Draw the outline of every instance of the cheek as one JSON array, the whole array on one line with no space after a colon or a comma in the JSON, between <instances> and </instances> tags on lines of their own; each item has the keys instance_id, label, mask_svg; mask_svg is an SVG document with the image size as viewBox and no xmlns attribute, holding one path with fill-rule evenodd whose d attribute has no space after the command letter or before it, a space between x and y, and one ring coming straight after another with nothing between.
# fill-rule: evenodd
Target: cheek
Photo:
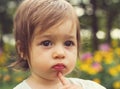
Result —
<instances>
[{"instance_id":1,"label":"cheek","mask_svg":"<svg viewBox=\"0 0 120 89\"><path fill-rule=\"evenodd\" d=\"M73 58L68 62L70 62L70 66L74 66L73 67L77 64L76 63L77 58Z\"/></svg>"},{"instance_id":2,"label":"cheek","mask_svg":"<svg viewBox=\"0 0 120 89\"><path fill-rule=\"evenodd\" d=\"M34 57L35 58L31 60L31 65L32 71L37 72L38 73L47 71L50 66L51 62L50 64L50 61L48 65L48 61L44 60L46 59L41 57L36 56L36 58Z\"/></svg>"},{"instance_id":3,"label":"cheek","mask_svg":"<svg viewBox=\"0 0 120 89\"><path fill-rule=\"evenodd\" d=\"M74 50L68 55L74 63L75 62L76 62L77 57L77 53L78 53L76 48L74 48Z\"/></svg>"},{"instance_id":4,"label":"cheek","mask_svg":"<svg viewBox=\"0 0 120 89\"><path fill-rule=\"evenodd\" d=\"M70 57L69 55L70 60L69 61L70 67L74 67L76 64L77 58L77 54L76 50L73 54L72 53Z\"/></svg>"},{"instance_id":5,"label":"cheek","mask_svg":"<svg viewBox=\"0 0 120 89\"><path fill-rule=\"evenodd\" d=\"M70 61L69 59L68 70L68 71L65 75L69 74L70 73L74 70L76 64L76 60L77 60L75 56L73 58L72 57Z\"/></svg>"},{"instance_id":6,"label":"cheek","mask_svg":"<svg viewBox=\"0 0 120 89\"><path fill-rule=\"evenodd\" d=\"M49 56L48 52L44 52L39 50L40 49L35 49L37 50L33 50L31 53L31 58L30 56L31 60L31 65L38 66L42 66L42 68L45 64L46 66L48 62L50 57Z\"/></svg>"}]
</instances>

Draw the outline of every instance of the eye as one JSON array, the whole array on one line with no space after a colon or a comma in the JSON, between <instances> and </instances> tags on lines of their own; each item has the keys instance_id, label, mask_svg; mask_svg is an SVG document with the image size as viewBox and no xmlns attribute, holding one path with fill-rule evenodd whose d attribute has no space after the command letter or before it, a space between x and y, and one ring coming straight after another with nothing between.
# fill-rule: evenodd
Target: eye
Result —
<instances>
[{"instance_id":1,"label":"eye","mask_svg":"<svg viewBox=\"0 0 120 89\"><path fill-rule=\"evenodd\" d=\"M46 41L42 41L40 44L40 45L47 46L51 46L52 44L53 43L49 40L44 40Z\"/></svg>"},{"instance_id":2,"label":"eye","mask_svg":"<svg viewBox=\"0 0 120 89\"><path fill-rule=\"evenodd\" d=\"M72 41L65 41L64 45L67 46L73 46L74 44L74 42Z\"/></svg>"}]
</instances>

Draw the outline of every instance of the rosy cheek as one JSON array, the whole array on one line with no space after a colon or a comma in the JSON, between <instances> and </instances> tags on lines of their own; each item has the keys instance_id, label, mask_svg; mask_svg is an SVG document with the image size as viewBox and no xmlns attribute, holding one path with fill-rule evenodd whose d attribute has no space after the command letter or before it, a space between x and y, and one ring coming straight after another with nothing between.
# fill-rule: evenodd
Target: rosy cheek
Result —
<instances>
[{"instance_id":1,"label":"rosy cheek","mask_svg":"<svg viewBox=\"0 0 120 89\"><path fill-rule=\"evenodd\" d=\"M76 59L71 59L71 61L69 61L70 66L73 67L76 65Z\"/></svg>"}]
</instances>

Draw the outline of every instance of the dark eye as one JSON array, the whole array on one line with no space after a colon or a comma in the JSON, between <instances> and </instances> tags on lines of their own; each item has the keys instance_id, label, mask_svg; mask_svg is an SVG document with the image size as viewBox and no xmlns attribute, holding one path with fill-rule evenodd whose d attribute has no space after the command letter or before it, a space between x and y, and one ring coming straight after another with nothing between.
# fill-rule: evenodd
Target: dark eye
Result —
<instances>
[{"instance_id":1,"label":"dark eye","mask_svg":"<svg viewBox=\"0 0 120 89\"><path fill-rule=\"evenodd\" d=\"M74 42L72 41L67 41L63 44L66 46L73 46L74 44Z\"/></svg>"},{"instance_id":2,"label":"dark eye","mask_svg":"<svg viewBox=\"0 0 120 89\"><path fill-rule=\"evenodd\" d=\"M48 40L44 41L42 41L40 45L47 46L51 46L52 44L52 42Z\"/></svg>"}]
</instances>

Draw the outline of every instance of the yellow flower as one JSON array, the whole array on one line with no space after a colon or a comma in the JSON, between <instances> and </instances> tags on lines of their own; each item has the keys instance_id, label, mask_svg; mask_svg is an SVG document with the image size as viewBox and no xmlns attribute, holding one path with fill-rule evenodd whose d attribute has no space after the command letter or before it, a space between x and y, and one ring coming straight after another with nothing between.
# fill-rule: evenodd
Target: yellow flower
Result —
<instances>
[{"instance_id":1,"label":"yellow flower","mask_svg":"<svg viewBox=\"0 0 120 89\"><path fill-rule=\"evenodd\" d=\"M113 55L113 53L112 52L109 52L105 53L104 57L104 61L106 64L110 64L113 63L113 58L114 60Z\"/></svg>"},{"instance_id":2,"label":"yellow flower","mask_svg":"<svg viewBox=\"0 0 120 89\"><path fill-rule=\"evenodd\" d=\"M94 60L95 61L100 63L101 62L103 58L102 57L101 52L98 51L94 53L94 58L93 56Z\"/></svg>"},{"instance_id":3,"label":"yellow flower","mask_svg":"<svg viewBox=\"0 0 120 89\"><path fill-rule=\"evenodd\" d=\"M88 72L90 75L94 75L97 74L97 71L92 68L89 68Z\"/></svg>"},{"instance_id":4,"label":"yellow flower","mask_svg":"<svg viewBox=\"0 0 120 89\"><path fill-rule=\"evenodd\" d=\"M87 72L89 69L89 65L87 64L81 64L80 66L80 70Z\"/></svg>"},{"instance_id":5,"label":"yellow flower","mask_svg":"<svg viewBox=\"0 0 120 89\"><path fill-rule=\"evenodd\" d=\"M0 65L4 65L6 63L6 59L4 54L2 54L4 53L0 54Z\"/></svg>"},{"instance_id":6,"label":"yellow flower","mask_svg":"<svg viewBox=\"0 0 120 89\"><path fill-rule=\"evenodd\" d=\"M15 79L16 82L21 82L23 79L23 77L18 77L16 78Z\"/></svg>"},{"instance_id":7,"label":"yellow flower","mask_svg":"<svg viewBox=\"0 0 120 89\"><path fill-rule=\"evenodd\" d=\"M117 89L120 89L120 81L117 81L113 83L113 87Z\"/></svg>"},{"instance_id":8,"label":"yellow flower","mask_svg":"<svg viewBox=\"0 0 120 89\"><path fill-rule=\"evenodd\" d=\"M112 67L114 68L110 68L108 71L109 74L113 76L117 76L118 74L118 70L117 72L116 68Z\"/></svg>"},{"instance_id":9,"label":"yellow flower","mask_svg":"<svg viewBox=\"0 0 120 89\"><path fill-rule=\"evenodd\" d=\"M3 77L3 81L7 82L10 81L11 78L10 75L6 74L8 75L6 75Z\"/></svg>"},{"instance_id":10,"label":"yellow flower","mask_svg":"<svg viewBox=\"0 0 120 89\"><path fill-rule=\"evenodd\" d=\"M89 58L84 61L82 61L86 64L91 64L93 62L91 58Z\"/></svg>"},{"instance_id":11,"label":"yellow flower","mask_svg":"<svg viewBox=\"0 0 120 89\"><path fill-rule=\"evenodd\" d=\"M101 82L99 78L95 78L92 80L100 84Z\"/></svg>"},{"instance_id":12,"label":"yellow flower","mask_svg":"<svg viewBox=\"0 0 120 89\"><path fill-rule=\"evenodd\" d=\"M120 56L120 48L116 48L115 50L116 54Z\"/></svg>"},{"instance_id":13,"label":"yellow flower","mask_svg":"<svg viewBox=\"0 0 120 89\"><path fill-rule=\"evenodd\" d=\"M119 73L120 71L120 65L119 63L116 67L116 68L118 71Z\"/></svg>"}]
</instances>

